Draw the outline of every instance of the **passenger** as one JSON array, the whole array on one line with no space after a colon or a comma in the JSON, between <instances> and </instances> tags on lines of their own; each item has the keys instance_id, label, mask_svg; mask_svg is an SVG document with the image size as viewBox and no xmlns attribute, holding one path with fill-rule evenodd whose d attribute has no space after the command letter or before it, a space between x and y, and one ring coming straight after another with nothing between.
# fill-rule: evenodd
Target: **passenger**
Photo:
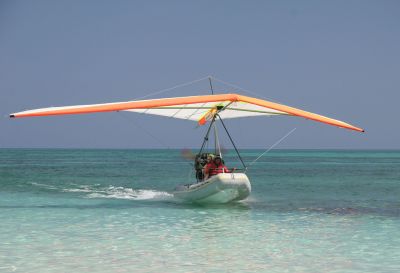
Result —
<instances>
[{"instance_id":1,"label":"passenger","mask_svg":"<svg viewBox=\"0 0 400 273\"><path fill-rule=\"evenodd\" d=\"M210 154L207 156L206 165L213 162L213 156Z\"/></svg>"},{"instance_id":2,"label":"passenger","mask_svg":"<svg viewBox=\"0 0 400 273\"><path fill-rule=\"evenodd\" d=\"M204 180L204 172L205 166L213 161L213 154L201 153L203 154L198 154L195 159L195 163L196 177L197 181L199 182Z\"/></svg>"},{"instance_id":3,"label":"passenger","mask_svg":"<svg viewBox=\"0 0 400 273\"><path fill-rule=\"evenodd\" d=\"M196 177L197 181L202 181L204 177L203 169L204 167L204 160L203 160L201 155L199 154L197 154L195 160L195 165Z\"/></svg>"},{"instance_id":4,"label":"passenger","mask_svg":"<svg viewBox=\"0 0 400 273\"><path fill-rule=\"evenodd\" d=\"M205 180L217 174L222 173L230 173L230 172L226 166L224 165L220 156L216 156L214 160L208 163L207 164L204 169L204 180Z\"/></svg>"}]
</instances>

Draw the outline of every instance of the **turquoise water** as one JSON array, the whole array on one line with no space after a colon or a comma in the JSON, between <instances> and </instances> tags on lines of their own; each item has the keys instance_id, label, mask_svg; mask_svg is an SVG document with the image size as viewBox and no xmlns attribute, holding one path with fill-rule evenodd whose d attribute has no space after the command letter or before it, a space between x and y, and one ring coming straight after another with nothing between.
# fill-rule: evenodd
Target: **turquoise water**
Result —
<instances>
[{"instance_id":1,"label":"turquoise water","mask_svg":"<svg viewBox=\"0 0 400 273\"><path fill-rule=\"evenodd\" d=\"M175 185L189 180L191 167L180 155L179 150L61 150L31 149L0 149L0 272L244 272L400 272L400 151L272 151L254 164L248 173L253 191L249 199L240 203L215 206L199 206L180 203L168 193ZM248 163L263 151L243 151L244 158ZM225 159L230 167L237 166L231 151Z\"/></svg>"}]
</instances>

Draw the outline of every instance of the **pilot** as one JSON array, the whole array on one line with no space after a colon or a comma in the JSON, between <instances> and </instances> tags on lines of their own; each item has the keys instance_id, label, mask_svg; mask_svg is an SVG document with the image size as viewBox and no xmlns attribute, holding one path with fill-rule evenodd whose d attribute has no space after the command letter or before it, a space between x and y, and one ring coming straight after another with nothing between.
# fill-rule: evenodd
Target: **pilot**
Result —
<instances>
[{"instance_id":1,"label":"pilot","mask_svg":"<svg viewBox=\"0 0 400 273\"><path fill-rule=\"evenodd\" d=\"M230 173L230 172L226 166L224 165L220 156L216 156L214 160L208 163L207 164L204 169L204 180L205 180L217 174L222 173Z\"/></svg>"}]
</instances>

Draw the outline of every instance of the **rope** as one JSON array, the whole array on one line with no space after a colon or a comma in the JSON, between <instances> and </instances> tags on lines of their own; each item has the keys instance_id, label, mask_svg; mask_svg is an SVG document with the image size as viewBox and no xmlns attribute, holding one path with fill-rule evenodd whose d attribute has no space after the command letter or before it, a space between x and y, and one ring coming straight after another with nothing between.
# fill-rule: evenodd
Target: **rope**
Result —
<instances>
[{"instance_id":1,"label":"rope","mask_svg":"<svg viewBox=\"0 0 400 273\"><path fill-rule=\"evenodd\" d=\"M265 154L267 153L280 143L291 134L298 128L295 128L293 129L281 138L276 142L269 148L253 161L252 162L248 164L248 168L249 167L252 165Z\"/></svg>"}]
</instances>

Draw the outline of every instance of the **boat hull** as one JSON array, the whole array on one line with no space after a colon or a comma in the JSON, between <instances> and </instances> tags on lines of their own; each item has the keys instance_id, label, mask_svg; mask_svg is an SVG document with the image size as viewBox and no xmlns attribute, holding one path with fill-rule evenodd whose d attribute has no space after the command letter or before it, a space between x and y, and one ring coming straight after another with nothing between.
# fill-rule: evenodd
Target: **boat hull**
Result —
<instances>
[{"instance_id":1,"label":"boat hull","mask_svg":"<svg viewBox=\"0 0 400 273\"><path fill-rule=\"evenodd\" d=\"M209 203L218 204L232 202L242 200L248 197L251 191L251 184L245 173L222 173L217 175L216 175L205 181L198 183L178 186L173 193L174 197L188 202L199 203Z\"/></svg>"}]
</instances>

